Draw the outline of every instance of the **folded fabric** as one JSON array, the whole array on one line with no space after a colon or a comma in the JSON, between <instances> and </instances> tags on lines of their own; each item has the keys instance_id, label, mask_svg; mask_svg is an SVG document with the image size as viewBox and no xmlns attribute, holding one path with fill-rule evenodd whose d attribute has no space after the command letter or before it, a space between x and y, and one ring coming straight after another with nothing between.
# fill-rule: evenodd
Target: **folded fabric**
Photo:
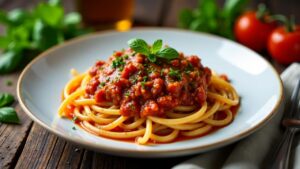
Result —
<instances>
[{"instance_id":1,"label":"folded fabric","mask_svg":"<svg viewBox=\"0 0 300 169\"><path fill-rule=\"evenodd\" d=\"M218 168L227 169L259 169L264 167L270 161L270 157L274 156L274 149L280 139L282 135L282 129L280 124L284 110L284 106L289 99L294 88L297 82L300 77L300 64L294 63L287 68L281 75L284 87L284 92L285 98L283 102L278 110L279 112L268 122L263 127L253 134L237 143L226 147L202 154L184 162L173 167L173 169L220 169ZM298 144L295 149L294 153L295 153L294 159L292 163L295 168L300 168L300 145Z\"/></svg>"}]
</instances>

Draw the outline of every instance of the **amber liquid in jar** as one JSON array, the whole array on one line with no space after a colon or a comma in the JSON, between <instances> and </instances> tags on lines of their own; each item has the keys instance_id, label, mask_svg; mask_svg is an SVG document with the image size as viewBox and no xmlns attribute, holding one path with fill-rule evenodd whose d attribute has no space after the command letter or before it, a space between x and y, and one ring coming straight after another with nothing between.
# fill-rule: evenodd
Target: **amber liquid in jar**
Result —
<instances>
[{"instance_id":1,"label":"amber liquid in jar","mask_svg":"<svg viewBox=\"0 0 300 169\"><path fill-rule=\"evenodd\" d=\"M134 0L78 0L78 9L82 16L83 21L86 26L89 26L99 30L108 29L115 29L121 31L125 31L131 28L132 22L132 18L134 6Z\"/></svg>"}]
</instances>

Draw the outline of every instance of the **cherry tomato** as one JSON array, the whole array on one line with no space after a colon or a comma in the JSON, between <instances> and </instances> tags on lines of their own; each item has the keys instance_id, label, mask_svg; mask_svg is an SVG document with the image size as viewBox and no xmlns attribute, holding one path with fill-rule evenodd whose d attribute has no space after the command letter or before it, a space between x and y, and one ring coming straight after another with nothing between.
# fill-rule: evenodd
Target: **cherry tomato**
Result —
<instances>
[{"instance_id":1,"label":"cherry tomato","mask_svg":"<svg viewBox=\"0 0 300 169\"><path fill-rule=\"evenodd\" d=\"M263 50L267 47L268 38L271 33L277 26L276 22L264 22L260 20L256 17L256 12L252 11L249 11L240 16L235 23L234 30L235 36L237 40L237 41L250 48L254 50L259 52ZM263 17L267 19L268 15Z\"/></svg>"},{"instance_id":2,"label":"cherry tomato","mask_svg":"<svg viewBox=\"0 0 300 169\"><path fill-rule=\"evenodd\" d=\"M288 64L293 62L296 61L300 62L300 25L299 25L291 32L287 32L284 26L278 28L274 30L270 36L268 43L268 50L270 54L274 59L280 63L284 64Z\"/></svg>"}]
</instances>

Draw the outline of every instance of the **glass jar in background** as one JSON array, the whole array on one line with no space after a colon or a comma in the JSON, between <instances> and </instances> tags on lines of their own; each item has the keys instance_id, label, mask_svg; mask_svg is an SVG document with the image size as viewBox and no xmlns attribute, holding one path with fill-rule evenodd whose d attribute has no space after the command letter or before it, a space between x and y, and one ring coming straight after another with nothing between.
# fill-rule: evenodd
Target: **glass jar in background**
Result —
<instances>
[{"instance_id":1,"label":"glass jar in background","mask_svg":"<svg viewBox=\"0 0 300 169\"><path fill-rule=\"evenodd\" d=\"M119 31L125 31L130 29L132 25L132 19L134 7L134 0L78 0L78 4L77 4L79 12L81 13L83 21L86 26L89 26L94 28L98 30L109 29L115 29Z\"/></svg>"}]
</instances>

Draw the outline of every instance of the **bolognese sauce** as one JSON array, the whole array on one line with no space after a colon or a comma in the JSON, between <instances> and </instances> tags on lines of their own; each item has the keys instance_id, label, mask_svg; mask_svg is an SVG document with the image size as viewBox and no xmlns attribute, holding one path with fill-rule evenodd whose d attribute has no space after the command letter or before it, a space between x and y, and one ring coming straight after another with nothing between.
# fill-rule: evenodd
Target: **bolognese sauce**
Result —
<instances>
[{"instance_id":1,"label":"bolognese sauce","mask_svg":"<svg viewBox=\"0 0 300 169\"><path fill-rule=\"evenodd\" d=\"M201 64L200 58L194 55L186 56L182 53L179 53L179 57L171 60L160 58L154 63L142 54L134 52L132 49L128 48L129 49L114 52L114 54L109 58L108 62L98 61L94 66L90 68L89 73L91 79L86 86L85 91L87 96L96 100L96 102L112 102L115 106L120 107L120 113L124 116L132 116L139 115L140 117L153 116L164 116L165 112L171 110L177 106L200 106L206 101L208 85L209 85L211 77L211 70Z\"/></svg>"}]
</instances>

